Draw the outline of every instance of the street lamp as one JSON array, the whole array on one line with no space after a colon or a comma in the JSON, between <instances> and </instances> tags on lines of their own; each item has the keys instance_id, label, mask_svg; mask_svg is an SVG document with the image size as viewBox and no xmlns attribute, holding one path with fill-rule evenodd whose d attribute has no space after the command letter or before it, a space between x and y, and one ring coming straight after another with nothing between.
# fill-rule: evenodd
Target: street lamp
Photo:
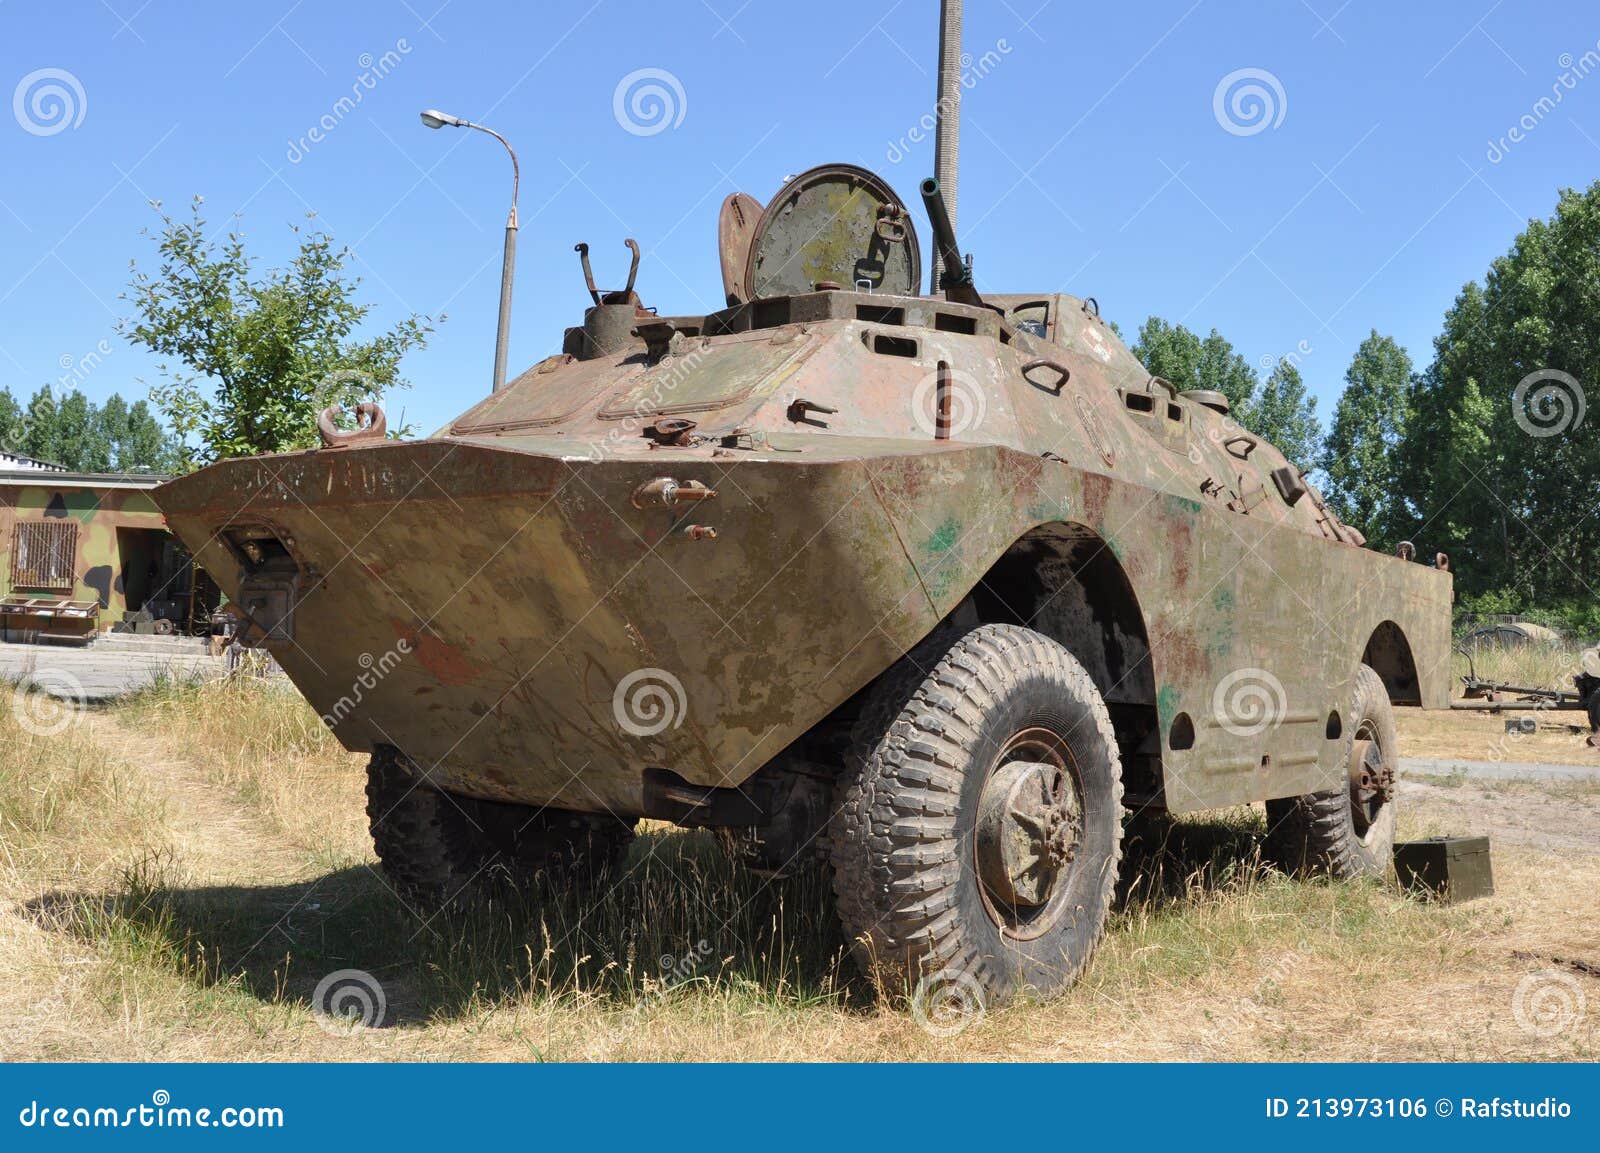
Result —
<instances>
[{"instance_id":1,"label":"street lamp","mask_svg":"<svg viewBox=\"0 0 1600 1153\"><path fill-rule=\"evenodd\" d=\"M476 129L494 137L506 148L513 164L513 195L505 232L504 254L494 369L493 390L498 391L504 386L509 337L509 329L516 240L518 228L517 201L520 182L520 171L515 152L505 137L491 129L434 109L427 109L420 114L423 125L431 129L451 127Z\"/></svg>"}]
</instances>

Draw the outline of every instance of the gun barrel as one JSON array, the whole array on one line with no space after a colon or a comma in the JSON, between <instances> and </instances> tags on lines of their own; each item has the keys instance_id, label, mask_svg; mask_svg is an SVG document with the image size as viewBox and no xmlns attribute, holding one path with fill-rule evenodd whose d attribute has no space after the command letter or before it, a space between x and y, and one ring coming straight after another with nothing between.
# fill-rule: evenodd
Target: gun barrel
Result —
<instances>
[{"instance_id":1,"label":"gun barrel","mask_svg":"<svg viewBox=\"0 0 1600 1153\"><path fill-rule=\"evenodd\" d=\"M966 269L938 180L929 177L922 182L920 189L933 232L943 276L941 288L966 283Z\"/></svg>"}]
</instances>

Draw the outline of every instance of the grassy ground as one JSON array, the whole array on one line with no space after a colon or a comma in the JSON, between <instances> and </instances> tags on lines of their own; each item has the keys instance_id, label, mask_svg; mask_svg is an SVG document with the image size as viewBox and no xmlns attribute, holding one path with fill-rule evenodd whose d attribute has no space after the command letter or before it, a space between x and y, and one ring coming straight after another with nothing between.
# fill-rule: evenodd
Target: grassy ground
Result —
<instances>
[{"instance_id":1,"label":"grassy ground","mask_svg":"<svg viewBox=\"0 0 1600 1153\"><path fill-rule=\"evenodd\" d=\"M1573 765L1600 765L1600 750L1586 743L1588 728L1583 712L1548 712L1508 714L1402 709L1397 711L1397 729L1404 755L1409 757L1513 763ZM1505 717L1534 715L1537 727L1533 734L1506 733Z\"/></svg>"},{"instance_id":2,"label":"grassy ground","mask_svg":"<svg viewBox=\"0 0 1600 1153\"><path fill-rule=\"evenodd\" d=\"M1452 665L1458 687L1461 677L1472 671L1481 679L1532 688L1554 688L1569 692L1573 690L1572 677L1581 670L1582 648L1566 643L1548 644L1537 643L1521 646L1505 646L1468 644L1454 652Z\"/></svg>"},{"instance_id":3,"label":"grassy ground","mask_svg":"<svg viewBox=\"0 0 1600 1153\"><path fill-rule=\"evenodd\" d=\"M1452 758L1507 763L1600 764L1600 750L1585 743L1589 731L1586 713L1579 711L1519 711L1500 714L1483 711L1445 713L1434 711L1400 710L1397 717L1403 752L1411 757ZM1480 678L1527 688L1573 691L1572 677L1580 669L1581 651L1571 646L1535 644L1518 648L1475 647L1468 654L1458 651L1454 657L1453 672L1457 689L1471 667ZM1531 717L1538 726L1533 734L1507 734L1505 724L1507 717Z\"/></svg>"},{"instance_id":4,"label":"grassy ground","mask_svg":"<svg viewBox=\"0 0 1600 1153\"><path fill-rule=\"evenodd\" d=\"M622 870L561 890L490 900L459 922L427 921L406 910L375 869L364 824L361 762L333 744L308 706L279 687L246 682L206 687L169 683L112 709L89 712L49 739L32 736L15 714L24 709L37 729L39 701L0 694L0 1057L164 1059L1459 1059L1600 1058L1600 983L1561 967L1555 959L1600 961L1600 788L1418 780L1404 785L1403 834L1493 829L1499 896L1453 909L1424 904L1382 885L1293 882L1259 865L1262 816L1251 808L1180 823L1131 845L1128 892L1088 977L1062 999L995 1012L953 1037L932 1036L849 966L821 876L774 884L729 865L708 836L647 827ZM342 969L366 970L383 985L386 1029L349 1029L310 1010L317 983ZM1454 755L1477 758L1475 733L1464 727Z\"/></svg>"}]
</instances>

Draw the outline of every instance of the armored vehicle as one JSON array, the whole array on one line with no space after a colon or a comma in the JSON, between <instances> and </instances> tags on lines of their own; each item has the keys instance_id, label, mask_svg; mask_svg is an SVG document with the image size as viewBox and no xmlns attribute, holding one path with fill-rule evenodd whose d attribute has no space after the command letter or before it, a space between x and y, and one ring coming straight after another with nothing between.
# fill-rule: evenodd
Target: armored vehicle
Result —
<instances>
[{"instance_id":1,"label":"armored vehicle","mask_svg":"<svg viewBox=\"0 0 1600 1153\"><path fill-rule=\"evenodd\" d=\"M835 164L797 176L764 208L735 196L723 208L728 307L704 316L657 317L630 290L599 293L564 347L427 439L405 442L330 430L321 450L226 461L162 486L156 501L347 748L371 751L369 816L383 865L412 900L455 901L487 871L600 862L621 854L639 817L721 829L752 866L781 872L827 849L844 926L866 959L914 974L953 967L975 974L989 994L1060 988L1082 969L1101 931L1118 869L1124 810L1184 813L1265 800L1283 859L1345 876L1386 870L1394 833L1395 704L1448 705L1451 579L1446 565L1372 553L1279 450L1234 423L1220 394L1178 391L1144 370L1089 300L1057 293L979 294L963 271L931 180L924 189L951 272L940 295L919 294L921 252L908 210L881 179Z\"/></svg>"},{"instance_id":2,"label":"armored vehicle","mask_svg":"<svg viewBox=\"0 0 1600 1153\"><path fill-rule=\"evenodd\" d=\"M740 194L724 203L719 231L727 306L706 315L662 316L644 307L636 289L598 290L562 348L425 440L386 440L375 408L355 434L326 423L322 449L225 461L162 486L156 501L346 748L370 752L369 811L377 852L399 891L418 903L456 902L491 874L604 865L622 856L641 817L714 830L753 868L779 873L826 858L845 931L863 962L909 980L952 971L991 998L1061 989L1083 970L1106 923L1128 812L1184 813L1266 801L1275 849L1286 865L1352 877L1388 869L1395 828L1395 704L1449 705L1449 566L1369 551L1293 462L1231 419L1226 399L1152 378L1089 299L1057 292L980 294L960 253L938 181L921 188L942 273L938 291L921 292L922 250L911 210L881 178L837 163L797 175L767 204Z\"/></svg>"}]
</instances>

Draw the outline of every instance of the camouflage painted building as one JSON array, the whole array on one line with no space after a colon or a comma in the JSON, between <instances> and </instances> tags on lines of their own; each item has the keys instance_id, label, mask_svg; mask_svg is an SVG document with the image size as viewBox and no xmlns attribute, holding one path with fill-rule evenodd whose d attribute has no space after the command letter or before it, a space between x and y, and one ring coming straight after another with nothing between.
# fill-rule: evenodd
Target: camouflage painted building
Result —
<instances>
[{"instance_id":1,"label":"camouflage painted building","mask_svg":"<svg viewBox=\"0 0 1600 1153\"><path fill-rule=\"evenodd\" d=\"M79 474L9 455L0 462L0 598L13 602L23 597L95 602L99 607L97 625L102 631L123 620L126 612L143 609L183 609L192 584L185 552L167 528L165 519L149 496L164 476Z\"/></svg>"}]
</instances>

